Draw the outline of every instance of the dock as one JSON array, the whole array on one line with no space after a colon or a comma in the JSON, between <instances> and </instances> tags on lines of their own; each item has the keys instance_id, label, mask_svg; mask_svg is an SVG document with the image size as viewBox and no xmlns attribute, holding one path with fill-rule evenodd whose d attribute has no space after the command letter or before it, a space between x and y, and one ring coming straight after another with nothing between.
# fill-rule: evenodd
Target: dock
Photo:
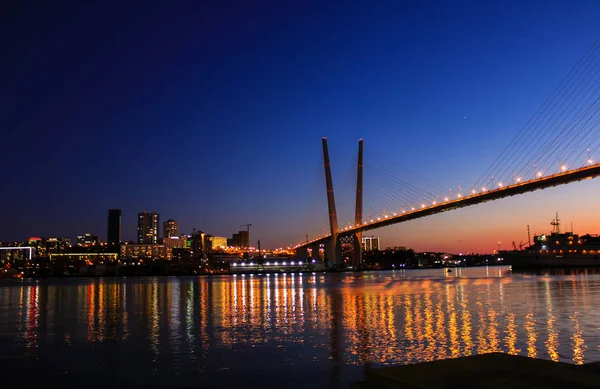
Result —
<instances>
[{"instance_id":1,"label":"dock","mask_svg":"<svg viewBox=\"0 0 600 389\"><path fill-rule=\"evenodd\" d=\"M473 389L478 388L501 389L533 389L600 388L600 362L578 365L500 353L488 353L479 355L408 365L370 369L366 369L364 381L350 384L350 389L385 389L389 388L404 389L447 389L452 388Z\"/></svg>"}]
</instances>

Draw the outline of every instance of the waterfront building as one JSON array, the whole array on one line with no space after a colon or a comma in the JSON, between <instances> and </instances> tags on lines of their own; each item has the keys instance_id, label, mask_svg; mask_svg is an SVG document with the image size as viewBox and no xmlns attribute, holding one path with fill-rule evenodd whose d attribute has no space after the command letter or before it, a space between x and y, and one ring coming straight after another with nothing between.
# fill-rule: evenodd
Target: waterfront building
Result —
<instances>
[{"instance_id":1,"label":"waterfront building","mask_svg":"<svg viewBox=\"0 0 600 389\"><path fill-rule=\"evenodd\" d=\"M35 248L36 254L41 257L47 257L51 254L56 253L62 253L66 251L71 248L71 242L69 238L63 237L50 237L46 238L34 237L30 237L28 241L28 246Z\"/></svg>"},{"instance_id":2,"label":"waterfront building","mask_svg":"<svg viewBox=\"0 0 600 389\"><path fill-rule=\"evenodd\" d=\"M95 246L100 244L100 242L98 236L91 235L90 233L85 233L87 234L77 236L77 245L80 247L90 247Z\"/></svg>"},{"instance_id":3,"label":"waterfront building","mask_svg":"<svg viewBox=\"0 0 600 389\"><path fill-rule=\"evenodd\" d=\"M20 261L26 261L35 256L35 252L34 248L27 246L27 242L0 242L0 267L4 267L8 264L13 264Z\"/></svg>"},{"instance_id":4,"label":"waterfront building","mask_svg":"<svg viewBox=\"0 0 600 389\"><path fill-rule=\"evenodd\" d=\"M163 223L163 238L179 237L179 226L178 222L172 219L169 219Z\"/></svg>"},{"instance_id":5,"label":"waterfront building","mask_svg":"<svg viewBox=\"0 0 600 389\"><path fill-rule=\"evenodd\" d=\"M250 231L239 231L239 247L246 248L250 247L249 232Z\"/></svg>"},{"instance_id":6,"label":"waterfront building","mask_svg":"<svg viewBox=\"0 0 600 389\"><path fill-rule=\"evenodd\" d=\"M118 258L118 253L94 253L90 252L88 253L54 253L49 255L50 261L54 262L58 260L62 260L66 265L84 263L88 265L92 265L109 263L116 262Z\"/></svg>"},{"instance_id":7,"label":"waterfront building","mask_svg":"<svg viewBox=\"0 0 600 389\"><path fill-rule=\"evenodd\" d=\"M371 237L366 236L368 237L362 237L362 247L363 251L367 251L380 250L380 241L379 237L369 236Z\"/></svg>"},{"instance_id":8,"label":"waterfront building","mask_svg":"<svg viewBox=\"0 0 600 389\"><path fill-rule=\"evenodd\" d=\"M237 233L232 234L232 238L227 240L227 246L231 247L235 247L246 248L250 247L249 242L249 232L247 231L240 231Z\"/></svg>"},{"instance_id":9,"label":"waterfront building","mask_svg":"<svg viewBox=\"0 0 600 389\"><path fill-rule=\"evenodd\" d=\"M187 243L187 240L185 236L182 237L178 236L173 236L169 237L164 237L162 240L162 244L167 247L174 248L185 248Z\"/></svg>"},{"instance_id":10,"label":"waterfront building","mask_svg":"<svg viewBox=\"0 0 600 389\"><path fill-rule=\"evenodd\" d=\"M228 244L228 239L225 237L220 237L214 236L210 238L212 250L221 250L226 248Z\"/></svg>"},{"instance_id":11,"label":"waterfront building","mask_svg":"<svg viewBox=\"0 0 600 389\"><path fill-rule=\"evenodd\" d=\"M47 253L49 254L56 253L60 253L64 252L71 247L71 242L70 238L62 237L50 237L43 240L46 246Z\"/></svg>"},{"instance_id":12,"label":"waterfront building","mask_svg":"<svg viewBox=\"0 0 600 389\"><path fill-rule=\"evenodd\" d=\"M191 236L191 243L192 259L196 260L203 259L207 259L207 236L204 232L200 231L196 231L194 230Z\"/></svg>"},{"instance_id":13,"label":"waterfront building","mask_svg":"<svg viewBox=\"0 0 600 389\"><path fill-rule=\"evenodd\" d=\"M172 260L172 248L164 245L152 244L124 244L120 246L120 256L121 260L144 259L151 259Z\"/></svg>"},{"instance_id":14,"label":"waterfront building","mask_svg":"<svg viewBox=\"0 0 600 389\"><path fill-rule=\"evenodd\" d=\"M116 245L120 244L121 240L121 216L122 214L121 209L108 209L108 226L107 241L109 245Z\"/></svg>"},{"instance_id":15,"label":"waterfront building","mask_svg":"<svg viewBox=\"0 0 600 389\"><path fill-rule=\"evenodd\" d=\"M233 247L240 247L240 240L239 233L235 233L231 236L233 237L229 240L228 241L228 246Z\"/></svg>"},{"instance_id":16,"label":"waterfront building","mask_svg":"<svg viewBox=\"0 0 600 389\"><path fill-rule=\"evenodd\" d=\"M159 220L159 214L155 212L149 213L145 211L138 214L137 244L158 244Z\"/></svg>"}]
</instances>

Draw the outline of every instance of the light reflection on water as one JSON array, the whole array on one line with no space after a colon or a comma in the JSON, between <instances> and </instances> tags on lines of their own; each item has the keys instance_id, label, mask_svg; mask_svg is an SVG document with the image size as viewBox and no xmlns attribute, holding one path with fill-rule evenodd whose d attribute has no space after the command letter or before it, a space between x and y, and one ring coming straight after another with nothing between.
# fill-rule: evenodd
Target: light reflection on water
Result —
<instances>
[{"instance_id":1,"label":"light reflection on water","mask_svg":"<svg viewBox=\"0 0 600 389\"><path fill-rule=\"evenodd\" d=\"M112 373L138 384L217 386L243 384L251 377L255 385L305 387L310 383L318 386L347 387L348 382L362 379L362 367L412 363L497 351L579 364L600 360L600 335L597 323L600 310L600 274L585 270L555 275L511 274L508 268L469 268L448 273L441 269L355 274L285 274L265 276L206 277L139 279L91 279L4 281L0 284L0 362L9 363L24 371L40 370L45 380L80 379L86 375Z\"/></svg>"}]
</instances>

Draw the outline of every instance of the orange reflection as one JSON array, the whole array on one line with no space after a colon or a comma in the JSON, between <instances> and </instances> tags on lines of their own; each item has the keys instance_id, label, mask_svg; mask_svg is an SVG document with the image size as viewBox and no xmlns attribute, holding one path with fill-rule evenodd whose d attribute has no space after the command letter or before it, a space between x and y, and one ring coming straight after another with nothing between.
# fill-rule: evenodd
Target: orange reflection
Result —
<instances>
[{"instance_id":1,"label":"orange reflection","mask_svg":"<svg viewBox=\"0 0 600 389\"><path fill-rule=\"evenodd\" d=\"M463 355L466 356L471 355L474 346L472 340L471 334L472 330L471 322L472 316L469 310L468 303L468 298L467 298L464 285L459 285L460 299L460 304L462 312L461 316L462 320L461 336L464 344L464 350Z\"/></svg>"},{"instance_id":2,"label":"orange reflection","mask_svg":"<svg viewBox=\"0 0 600 389\"><path fill-rule=\"evenodd\" d=\"M525 317L526 323L525 321L524 327L527 333L527 347L528 357L535 358L537 355L536 347L537 335L535 325L536 324L534 319L533 312L530 311Z\"/></svg>"},{"instance_id":3,"label":"orange reflection","mask_svg":"<svg viewBox=\"0 0 600 389\"><path fill-rule=\"evenodd\" d=\"M559 346L558 337L558 333L555 328L556 317L553 313L553 308L552 299L550 291L550 286L548 281L546 281L544 286L545 286L546 307L547 313L547 326L548 338L545 342L548 354L553 362L558 362L559 358L558 348Z\"/></svg>"},{"instance_id":4,"label":"orange reflection","mask_svg":"<svg viewBox=\"0 0 600 389\"><path fill-rule=\"evenodd\" d=\"M436 348L435 359L443 359L447 358L448 349L447 344L447 339L445 319L445 313L444 306L444 302L440 296L438 297L436 306L435 311L436 320L435 331L435 336Z\"/></svg>"},{"instance_id":5,"label":"orange reflection","mask_svg":"<svg viewBox=\"0 0 600 389\"><path fill-rule=\"evenodd\" d=\"M499 337L498 325L497 318L498 314L496 312L493 307L489 307L487 316L489 323L488 331L489 335L489 352L497 352L501 351L499 347L500 342Z\"/></svg>"},{"instance_id":6,"label":"orange reflection","mask_svg":"<svg viewBox=\"0 0 600 389\"><path fill-rule=\"evenodd\" d=\"M436 358L435 347L434 333L433 324L434 319L433 316L433 309L430 292L424 295L424 303L425 307L424 312L425 316L424 325L424 338L426 346L425 346L423 354L423 359L426 361L431 361Z\"/></svg>"},{"instance_id":7,"label":"orange reflection","mask_svg":"<svg viewBox=\"0 0 600 389\"><path fill-rule=\"evenodd\" d=\"M573 343L573 362L578 365L584 364L584 353L587 347L585 346L583 336L583 332L580 327L579 322L579 313L575 312L570 318L573 323L573 335L571 339Z\"/></svg>"},{"instance_id":8,"label":"orange reflection","mask_svg":"<svg viewBox=\"0 0 600 389\"><path fill-rule=\"evenodd\" d=\"M507 327L505 331L506 335L504 339L509 354L513 355L517 355L521 350L516 348L517 336L517 326L515 322L515 314L510 312L506 315Z\"/></svg>"},{"instance_id":9,"label":"orange reflection","mask_svg":"<svg viewBox=\"0 0 600 389\"><path fill-rule=\"evenodd\" d=\"M459 332L457 320L457 315L455 307L455 302L456 296L454 287L450 287L450 285L446 285L446 302L447 310L449 317L448 325L448 329L450 344L450 357L455 358L460 356L460 347L458 339L459 337Z\"/></svg>"}]
</instances>

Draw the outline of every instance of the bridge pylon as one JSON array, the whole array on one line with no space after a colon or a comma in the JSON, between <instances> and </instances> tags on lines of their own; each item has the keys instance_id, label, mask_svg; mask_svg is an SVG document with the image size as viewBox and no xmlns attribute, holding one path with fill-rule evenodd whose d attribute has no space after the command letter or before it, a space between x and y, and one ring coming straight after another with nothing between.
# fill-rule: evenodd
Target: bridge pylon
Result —
<instances>
[{"instance_id":1,"label":"bridge pylon","mask_svg":"<svg viewBox=\"0 0 600 389\"><path fill-rule=\"evenodd\" d=\"M356 197L355 218L355 226L358 226L362 224L363 212L363 139L360 138L358 148L357 177ZM359 231L354 234L353 247L353 264L359 267L362 263L362 232Z\"/></svg>"},{"instance_id":2,"label":"bridge pylon","mask_svg":"<svg viewBox=\"0 0 600 389\"><path fill-rule=\"evenodd\" d=\"M339 232L333 186L330 163L329 155L328 151L327 138L323 136L322 142L324 162L328 207L331 238L331 243L327 255L328 259L336 265L340 265L340 259L341 255L338 254L338 236Z\"/></svg>"}]
</instances>

